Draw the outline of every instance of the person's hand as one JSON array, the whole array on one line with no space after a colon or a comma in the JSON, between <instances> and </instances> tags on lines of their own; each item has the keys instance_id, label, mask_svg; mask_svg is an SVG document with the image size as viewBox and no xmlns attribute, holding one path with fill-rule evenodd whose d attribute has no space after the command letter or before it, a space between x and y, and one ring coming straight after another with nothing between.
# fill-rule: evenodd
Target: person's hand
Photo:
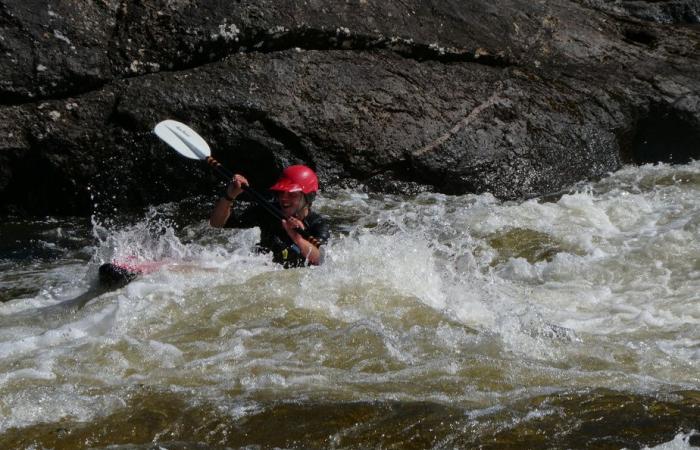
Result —
<instances>
[{"instance_id":1,"label":"person's hand","mask_svg":"<svg viewBox=\"0 0 700 450\"><path fill-rule=\"evenodd\" d=\"M298 230L302 230L305 229L303 222L297 218L292 216L282 220L282 226L290 237L293 238L299 234Z\"/></svg>"},{"instance_id":2,"label":"person's hand","mask_svg":"<svg viewBox=\"0 0 700 450\"><path fill-rule=\"evenodd\" d=\"M243 186L248 186L249 184L247 179L243 176L239 174L235 174L231 181L227 187L226 191L229 196L233 198L237 197L243 190Z\"/></svg>"}]
</instances>

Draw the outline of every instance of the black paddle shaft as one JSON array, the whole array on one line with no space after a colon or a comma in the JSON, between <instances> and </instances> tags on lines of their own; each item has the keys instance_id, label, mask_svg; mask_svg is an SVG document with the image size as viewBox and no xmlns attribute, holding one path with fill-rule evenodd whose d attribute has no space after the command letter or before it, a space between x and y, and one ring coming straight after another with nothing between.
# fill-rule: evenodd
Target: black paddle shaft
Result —
<instances>
[{"instance_id":1,"label":"black paddle shaft","mask_svg":"<svg viewBox=\"0 0 700 450\"><path fill-rule=\"evenodd\" d=\"M249 186L242 186L244 191L252 196L255 201L263 207L271 214L279 220L284 220L285 217L281 210L269 202L265 197ZM222 176L230 181L234 178L234 174L223 166L217 160L210 156L208 156L206 160L208 164L212 167Z\"/></svg>"},{"instance_id":2,"label":"black paddle shaft","mask_svg":"<svg viewBox=\"0 0 700 450\"><path fill-rule=\"evenodd\" d=\"M254 200L268 212L278 219L283 220L286 218L280 209L271 203L256 190L249 186L242 186L244 191L245 191L252 196ZM207 156L207 163L211 166L223 177L230 181L233 180L234 174L220 163L220 162L210 156ZM296 231L318 248L320 244L318 240L309 234L309 232L298 227Z\"/></svg>"},{"instance_id":3,"label":"black paddle shaft","mask_svg":"<svg viewBox=\"0 0 700 450\"><path fill-rule=\"evenodd\" d=\"M256 202L274 216L280 220L284 220L285 218L280 209L271 203L256 190L249 186L242 186L244 191L251 195ZM230 181L233 180L234 173L221 165L221 163L210 156L207 156L207 162L211 166L223 177Z\"/></svg>"},{"instance_id":4,"label":"black paddle shaft","mask_svg":"<svg viewBox=\"0 0 700 450\"><path fill-rule=\"evenodd\" d=\"M263 196L259 192L248 186L242 186L243 190L252 196L254 200L276 218L280 220L286 219L281 210L271 203ZM230 181L234 178L234 174L218 162L217 160L210 156L206 158L207 163L212 167L223 177ZM296 230L317 248L321 245L319 240L309 234L307 230L301 229Z\"/></svg>"}]
</instances>

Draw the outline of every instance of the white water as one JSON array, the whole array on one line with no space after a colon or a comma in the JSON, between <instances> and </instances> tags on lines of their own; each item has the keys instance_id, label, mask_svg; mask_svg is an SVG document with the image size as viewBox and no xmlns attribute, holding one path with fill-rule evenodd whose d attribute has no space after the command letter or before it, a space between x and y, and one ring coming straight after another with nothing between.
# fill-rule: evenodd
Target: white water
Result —
<instances>
[{"instance_id":1,"label":"white water","mask_svg":"<svg viewBox=\"0 0 700 450\"><path fill-rule=\"evenodd\" d=\"M205 218L180 228L168 224L177 206L157 207L133 226L115 228L93 227L98 244L88 250L93 256L89 265L68 256L34 275L39 292L0 305L0 430L65 419L88 421L127 406L129 398L143 386L181 394L191 402L212 401L234 419L257 412L270 399L341 401L346 400L427 400L463 407L475 420L514 401L539 394L601 388L659 395L683 389L700 390L700 165L630 167L552 202L503 203L488 195L454 197L427 193L411 199L346 191L326 193L315 206L336 219L336 235L326 250L324 266L286 271L250 251L258 236L258 230L212 230ZM114 292L102 295L77 312L62 312L58 304L88 290L100 262L127 257L137 260L168 259L171 264ZM549 258L514 258L512 245L496 243L511 236L533 238L535 247L550 249ZM11 283L26 267L8 269L0 282Z\"/></svg>"},{"instance_id":2,"label":"white water","mask_svg":"<svg viewBox=\"0 0 700 450\"><path fill-rule=\"evenodd\" d=\"M673 440L658 445L653 447L644 447L645 450L681 450L686 449L695 448L695 446L690 445L689 440L691 437L698 434L695 430L688 433L679 433L675 436Z\"/></svg>"}]
</instances>

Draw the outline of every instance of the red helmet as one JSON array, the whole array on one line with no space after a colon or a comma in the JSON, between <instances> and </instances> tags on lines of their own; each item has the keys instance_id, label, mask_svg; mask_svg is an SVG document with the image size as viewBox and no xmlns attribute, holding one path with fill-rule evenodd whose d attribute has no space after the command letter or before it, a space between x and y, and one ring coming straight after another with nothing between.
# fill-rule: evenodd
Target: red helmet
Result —
<instances>
[{"instance_id":1,"label":"red helmet","mask_svg":"<svg viewBox=\"0 0 700 450\"><path fill-rule=\"evenodd\" d=\"M269 189L274 191L295 192L301 192L305 194L313 193L318 191L318 178L314 171L305 165L293 165L284 169L281 176L275 184Z\"/></svg>"}]
</instances>

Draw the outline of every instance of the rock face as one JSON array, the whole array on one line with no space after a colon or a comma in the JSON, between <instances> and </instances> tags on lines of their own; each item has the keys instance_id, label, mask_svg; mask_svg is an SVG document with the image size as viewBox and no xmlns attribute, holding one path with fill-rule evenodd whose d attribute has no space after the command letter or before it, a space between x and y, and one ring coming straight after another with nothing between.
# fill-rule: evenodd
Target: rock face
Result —
<instances>
[{"instance_id":1,"label":"rock face","mask_svg":"<svg viewBox=\"0 0 700 450\"><path fill-rule=\"evenodd\" d=\"M662 0L650 1L628 0L583 0L582 3L614 14L631 16L636 18L665 24L680 23L696 24L700 23L700 2L696 0Z\"/></svg>"},{"instance_id":2,"label":"rock face","mask_svg":"<svg viewBox=\"0 0 700 450\"><path fill-rule=\"evenodd\" d=\"M264 189L288 163L303 162L317 169L324 187L361 183L376 189L409 191L424 187L448 193L491 192L500 198L513 199L556 192L580 180L601 176L627 162L684 161L700 157L700 34L697 0L663 2L583 0L424 1L416 0L306 2L259 0L244 1L142 0L62 1L0 0L0 213L88 214L96 201L125 209L214 191L212 180L196 162L179 159L149 132L160 119L173 118L189 124L209 142L217 158Z\"/></svg>"}]
</instances>

